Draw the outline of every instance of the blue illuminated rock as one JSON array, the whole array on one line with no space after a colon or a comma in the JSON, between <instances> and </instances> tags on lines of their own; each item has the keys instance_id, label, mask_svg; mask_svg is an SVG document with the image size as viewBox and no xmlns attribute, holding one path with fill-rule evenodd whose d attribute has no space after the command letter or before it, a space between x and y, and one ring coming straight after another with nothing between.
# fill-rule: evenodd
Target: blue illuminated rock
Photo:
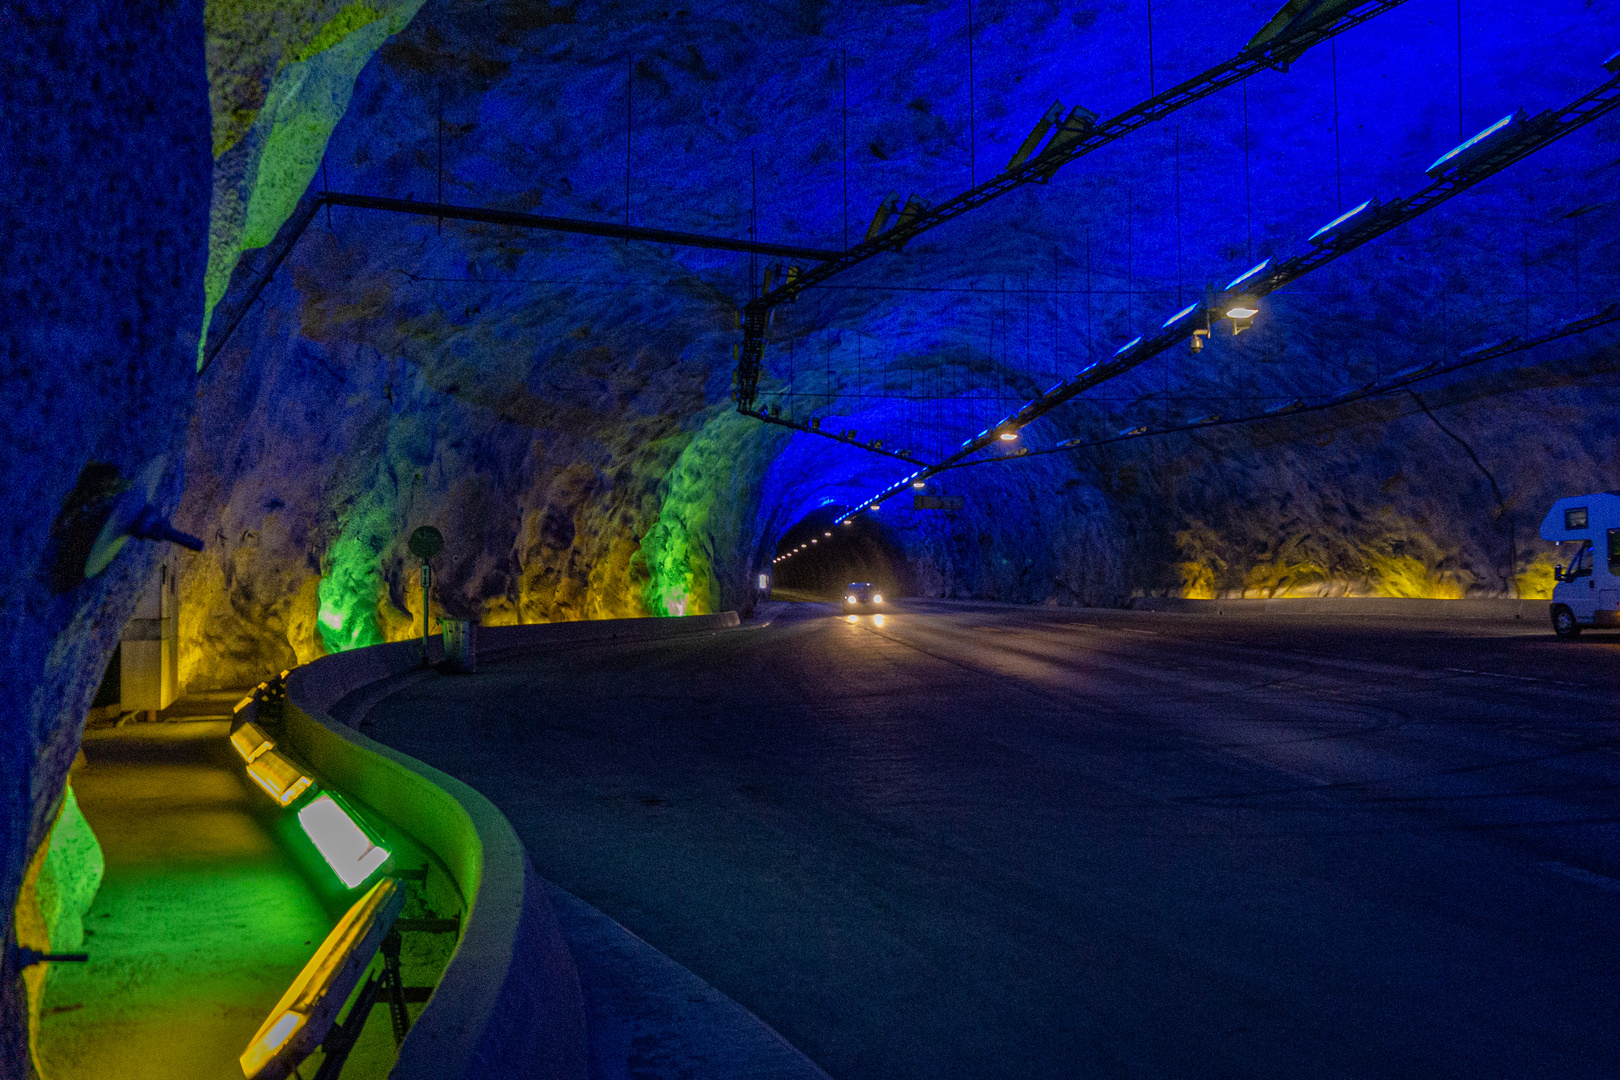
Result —
<instances>
[{"instance_id":1,"label":"blue illuminated rock","mask_svg":"<svg viewBox=\"0 0 1620 1080\"><path fill-rule=\"evenodd\" d=\"M502 622L690 612L745 605L783 530L822 505L857 503L911 471L904 463L732 414L728 398L739 307L750 296L750 257L339 208L318 217L202 383L184 523L223 538L187 571L186 678L237 682L323 651L409 635L421 604L404 538L422 522L445 530L435 598L448 612ZM760 239L836 250L845 242L843 93L848 89L848 239L858 242L878 201L892 190L937 204L1003 165L1054 98L1110 115L1235 53L1255 28L1236 18L1183 35L1164 11L1151 75L1142 12L1015 7L978 10L970 128L965 13L955 7L510 7L473 11L429 1L362 71L324 159L332 189L617 222L631 223L746 237L757 193ZM1466 12L1460 117L1454 16L1407 4L1278 71L1266 71L936 231L777 310L760 403L933 460L1041 391L1264 258L1295 254L1321 225L1375 193L1386 201L1420 189L1437 154L1516 105L1539 111L1598 85L1616 17L1569 1L1525 31L1506 4ZM1116 604L1137 593L1491 595L1543 586L1547 561L1528 524L1558 492L1604 485L1614 334L1609 330L1418 387L1435 420L1406 393L1315 413L952 471L929 489L966 498L962 512L912 512L902 496L882 511L907 576L926 592L1032 602ZM1016 444L1032 449L1209 415L1246 415L1331 393L1619 294L1611 215L1615 121L1608 118L1264 302L1253 329L1235 340L1224 325L1201 354L1173 350L1036 423Z\"/></svg>"}]
</instances>

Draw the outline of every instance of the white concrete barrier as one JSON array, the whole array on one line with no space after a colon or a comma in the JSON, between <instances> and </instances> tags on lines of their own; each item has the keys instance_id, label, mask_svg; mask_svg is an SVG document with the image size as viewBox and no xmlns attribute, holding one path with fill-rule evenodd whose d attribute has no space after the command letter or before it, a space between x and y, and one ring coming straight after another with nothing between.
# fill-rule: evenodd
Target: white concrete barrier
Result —
<instances>
[{"instance_id":1,"label":"white concrete barrier","mask_svg":"<svg viewBox=\"0 0 1620 1080\"><path fill-rule=\"evenodd\" d=\"M1549 617L1549 601L1502 598L1476 599L1445 599L1378 597L1313 597L1218 599L1200 599L1137 597L1127 605L1134 610L1225 615L1283 615L1403 617L1407 618L1546 622Z\"/></svg>"},{"instance_id":2,"label":"white concrete barrier","mask_svg":"<svg viewBox=\"0 0 1620 1080\"><path fill-rule=\"evenodd\" d=\"M290 749L340 789L352 792L429 848L449 869L468 907L457 947L424 1011L412 1026L390 1076L396 1080L585 1080L588 1062L584 1007L574 962L561 935L551 901L510 823L488 799L465 783L351 729L371 707L423 670L420 640L367 647L324 657L289 673L284 735ZM741 621L735 611L717 615L654 619L629 619L480 628L477 641L480 660L556 645L622 640L652 640L737 627ZM444 658L440 637L428 641L430 662Z\"/></svg>"}]
</instances>

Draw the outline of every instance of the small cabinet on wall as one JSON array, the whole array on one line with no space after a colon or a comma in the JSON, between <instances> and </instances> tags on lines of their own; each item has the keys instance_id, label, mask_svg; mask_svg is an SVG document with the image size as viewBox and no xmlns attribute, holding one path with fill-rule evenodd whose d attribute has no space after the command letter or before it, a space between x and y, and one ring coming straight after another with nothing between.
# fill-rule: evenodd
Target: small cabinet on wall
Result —
<instances>
[{"instance_id":1,"label":"small cabinet on wall","mask_svg":"<svg viewBox=\"0 0 1620 1080\"><path fill-rule=\"evenodd\" d=\"M178 609L177 572L171 560L166 560L158 568L121 635L119 673L120 706L125 711L165 709L179 697L177 638Z\"/></svg>"}]
</instances>

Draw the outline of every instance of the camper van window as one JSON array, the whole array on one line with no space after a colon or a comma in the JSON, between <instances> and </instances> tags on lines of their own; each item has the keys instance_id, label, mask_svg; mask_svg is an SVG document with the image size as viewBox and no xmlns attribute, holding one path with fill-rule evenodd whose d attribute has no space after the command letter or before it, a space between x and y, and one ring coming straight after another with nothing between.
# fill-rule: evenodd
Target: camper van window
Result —
<instances>
[{"instance_id":1,"label":"camper van window","mask_svg":"<svg viewBox=\"0 0 1620 1080\"><path fill-rule=\"evenodd\" d=\"M1586 576L1592 574L1592 564L1590 559L1591 545L1589 541L1581 541L1565 574L1565 579L1569 580L1579 576Z\"/></svg>"},{"instance_id":2,"label":"camper van window","mask_svg":"<svg viewBox=\"0 0 1620 1080\"><path fill-rule=\"evenodd\" d=\"M1608 545L1608 567L1611 574L1620 574L1620 529L1611 529L1607 531Z\"/></svg>"},{"instance_id":3,"label":"camper van window","mask_svg":"<svg viewBox=\"0 0 1620 1080\"><path fill-rule=\"evenodd\" d=\"M1588 526L1588 509L1584 507L1570 508L1565 510L1565 531L1571 531L1585 530Z\"/></svg>"}]
</instances>

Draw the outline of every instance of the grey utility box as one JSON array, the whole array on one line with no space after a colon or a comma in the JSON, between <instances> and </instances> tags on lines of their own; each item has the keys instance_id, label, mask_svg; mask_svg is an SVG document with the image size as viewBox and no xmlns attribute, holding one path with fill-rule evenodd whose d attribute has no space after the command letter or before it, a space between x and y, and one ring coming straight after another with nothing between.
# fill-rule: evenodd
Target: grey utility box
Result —
<instances>
[{"instance_id":1,"label":"grey utility box","mask_svg":"<svg viewBox=\"0 0 1620 1080\"><path fill-rule=\"evenodd\" d=\"M477 623L468 619L442 618L445 669L456 672L471 673L476 669L476 637Z\"/></svg>"}]
</instances>

